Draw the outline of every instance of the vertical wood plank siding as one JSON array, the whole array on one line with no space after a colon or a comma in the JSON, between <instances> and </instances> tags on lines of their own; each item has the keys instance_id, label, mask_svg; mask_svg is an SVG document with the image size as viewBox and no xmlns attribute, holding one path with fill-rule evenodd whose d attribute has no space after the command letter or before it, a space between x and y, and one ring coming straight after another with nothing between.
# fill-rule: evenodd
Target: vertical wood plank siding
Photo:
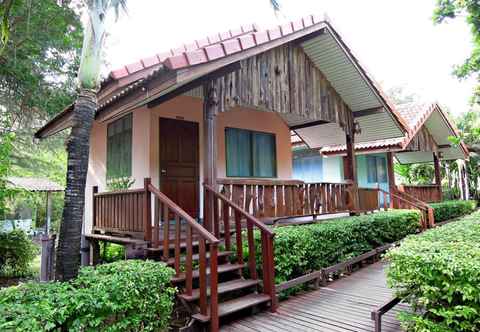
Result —
<instances>
[{"instance_id":1,"label":"vertical wood plank siding","mask_svg":"<svg viewBox=\"0 0 480 332\"><path fill-rule=\"evenodd\" d=\"M437 145L435 141L431 135L425 127L422 127L420 131L413 137L407 146L405 150L410 151L437 151L438 149Z\"/></svg>"},{"instance_id":2,"label":"vertical wood plank siding","mask_svg":"<svg viewBox=\"0 0 480 332\"><path fill-rule=\"evenodd\" d=\"M324 76L303 51L300 47L293 44L288 44L247 59L240 61L241 69L216 79L216 85L218 89L219 111L227 111L234 107L241 106L262 109L279 113L295 115L309 121L318 121L337 122L343 129L351 130L352 120L352 112Z\"/></svg>"}]
</instances>

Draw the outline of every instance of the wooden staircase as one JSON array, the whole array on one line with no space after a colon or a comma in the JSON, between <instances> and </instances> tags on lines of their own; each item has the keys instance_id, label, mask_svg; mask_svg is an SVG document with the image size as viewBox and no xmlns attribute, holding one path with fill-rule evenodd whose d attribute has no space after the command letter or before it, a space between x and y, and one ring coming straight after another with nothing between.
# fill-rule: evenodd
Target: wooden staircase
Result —
<instances>
[{"instance_id":1,"label":"wooden staircase","mask_svg":"<svg viewBox=\"0 0 480 332\"><path fill-rule=\"evenodd\" d=\"M153 223L145 223L151 225L151 229L145 233L151 233L151 238L145 238L151 245L146 249L147 257L162 261L174 268L175 274L171 281L180 289L178 297L198 323L208 327L210 331L218 331L220 318L249 308L269 306L273 312L276 307L276 301L273 268L273 233L259 221L210 187L205 186L205 217L203 226L195 220L152 185L148 183L148 192L145 197L148 202L153 197ZM255 227L261 234L262 279L258 278L254 234ZM248 248L248 260L244 261L244 247ZM232 221L235 226L232 233L230 225ZM246 224L246 232L241 226ZM236 242L234 250L232 242ZM147 207L146 212L152 209Z\"/></svg>"},{"instance_id":2,"label":"wooden staircase","mask_svg":"<svg viewBox=\"0 0 480 332\"><path fill-rule=\"evenodd\" d=\"M129 246L132 251L146 253L146 257L165 262L176 271L171 281L179 288L179 298L197 322L213 331L218 331L221 317L246 309L261 306L269 306L273 312L276 308L276 298L274 277L273 241L274 233L260 221L222 194L204 184L204 224L199 223L150 183L150 179L146 178L143 189L126 190L99 194L96 187L93 192L93 232L89 237L98 248L98 241L116 242ZM255 240L254 231L260 235ZM257 269L257 260L261 267ZM261 277L256 271L261 271Z\"/></svg>"}]
</instances>

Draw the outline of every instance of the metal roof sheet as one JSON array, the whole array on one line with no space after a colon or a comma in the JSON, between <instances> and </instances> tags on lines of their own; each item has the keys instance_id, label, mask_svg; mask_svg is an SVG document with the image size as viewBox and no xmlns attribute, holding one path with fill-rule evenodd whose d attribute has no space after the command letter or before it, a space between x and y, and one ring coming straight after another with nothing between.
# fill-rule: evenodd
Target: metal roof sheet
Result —
<instances>
[{"instance_id":1,"label":"metal roof sheet","mask_svg":"<svg viewBox=\"0 0 480 332\"><path fill-rule=\"evenodd\" d=\"M12 188L21 189L34 192L59 192L64 190L64 188L55 182L45 178L17 177L7 177L7 185Z\"/></svg>"}]
</instances>

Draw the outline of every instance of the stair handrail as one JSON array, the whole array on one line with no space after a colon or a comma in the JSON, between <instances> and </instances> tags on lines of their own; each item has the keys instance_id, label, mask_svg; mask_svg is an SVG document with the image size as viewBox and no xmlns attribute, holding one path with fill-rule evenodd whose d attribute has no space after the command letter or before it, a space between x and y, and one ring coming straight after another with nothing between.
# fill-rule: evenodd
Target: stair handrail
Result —
<instances>
[{"instance_id":1,"label":"stair handrail","mask_svg":"<svg viewBox=\"0 0 480 332\"><path fill-rule=\"evenodd\" d=\"M149 191L155 195L158 199L168 205L170 209L179 215L206 240L210 243L217 244L221 241L211 233L180 207L159 190L154 186L151 183L148 187Z\"/></svg>"},{"instance_id":2,"label":"stair handrail","mask_svg":"<svg viewBox=\"0 0 480 332\"><path fill-rule=\"evenodd\" d=\"M194 240L193 235L194 232L199 235L198 244L199 251L198 255L199 263L198 271L199 283L199 298L200 314L210 318L210 331L218 331L219 327L218 282L218 253L220 240L206 229L192 217L157 188L150 183L150 179L145 179L145 186L147 195L145 195L145 217L151 228L151 201L150 192L159 201L158 210L156 205L155 210L154 223L154 227L156 239L151 243L158 246L158 240L160 228L159 219L162 219L165 223L163 227L164 232L163 247L163 258L168 262L170 258L170 223L171 219L170 214L174 214L175 224L174 265L176 278L181 278L182 274L180 265L181 261L181 220L186 221L186 249L184 278L185 282L185 294L191 296L193 292L193 244ZM160 217L160 204L163 208L163 217ZM209 251L209 257L207 257L207 250ZM208 300L210 297L210 304ZM210 292L206 289L209 288Z\"/></svg>"},{"instance_id":3,"label":"stair handrail","mask_svg":"<svg viewBox=\"0 0 480 332\"><path fill-rule=\"evenodd\" d=\"M401 196L403 195L409 199L413 200L419 204L423 205L426 208L431 208L431 206L427 203L417 198L412 195L405 192L400 191L396 190L394 191Z\"/></svg>"},{"instance_id":4,"label":"stair handrail","mask_svg":"<svg viewBox=\"0 0 480 332\"><path fill-rule=\"evenodd\" d=\"M428 228L428 220L431 219L430 222L431 225L434 224L433 215L433 210L430 206L425 206L425 203L421 203L417 202L414 200L412 201L398 194L399 193L388 192L378 187L378 191L384 194L384 198L385 197L390 194L390 198L394 197L423 212L423 214L422 226L424 229ZM386 206L386 201L384 201L384 205ZM423 224L424 220L425 224Z\"/></svg>"},{"instance_id":5,"label":"stair handrail","mask_svg":"<svg viewBox=\"0 0 480 332\"><path fill-rule=\"evenodd\" d=\"M274 239L275 233L259 220L255 217L230 200L224 195L215 190L212 186L204 184L206 200L213 194L214 223L212 228L219 232L219 228L220 210L223 212L224 230L227 229L225 233L225 244L226 250L230 250L230 221L229 209L231 208L234 213L235 225L237 257L238 262L243 264L242 230L241 225L241 221L242 217L246 219L248 247L249 254L248 259L248 265L252 279L257 279L255 247L254 238L254 225L260 230L261 234L263 274L263 291L271 298L271 305L270 309L272 312L276 311L277 303L275 286L274 269ZM222 201L222 209L219 208L219 201Z\"/></svg>"}]
</instances>

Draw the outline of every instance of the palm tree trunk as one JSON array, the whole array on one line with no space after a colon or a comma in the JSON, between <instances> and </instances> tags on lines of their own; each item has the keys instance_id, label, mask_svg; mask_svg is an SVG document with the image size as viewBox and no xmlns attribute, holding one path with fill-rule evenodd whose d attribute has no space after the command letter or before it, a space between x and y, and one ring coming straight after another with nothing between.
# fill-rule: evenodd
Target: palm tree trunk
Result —
<instances>
[{"instance_id":1,"label":"palm tree trunk","mask_svg":"<svg viewBox=\"0 0 480 332\"><path fill-rule=\"evenodd\" d=\"M59 240L56 257L56 280L68 280L76 276L78 272L80 259L80 241L84 210L85 200L85 188L88 169L90 132L94 119L96 104L96 95L94 91L83 88L80 92L73 111L73 124L70 135L67 142L67 148L68 156L66 184L62 222L60 226L59 236Z\"/></svg>"}]
</instances>

